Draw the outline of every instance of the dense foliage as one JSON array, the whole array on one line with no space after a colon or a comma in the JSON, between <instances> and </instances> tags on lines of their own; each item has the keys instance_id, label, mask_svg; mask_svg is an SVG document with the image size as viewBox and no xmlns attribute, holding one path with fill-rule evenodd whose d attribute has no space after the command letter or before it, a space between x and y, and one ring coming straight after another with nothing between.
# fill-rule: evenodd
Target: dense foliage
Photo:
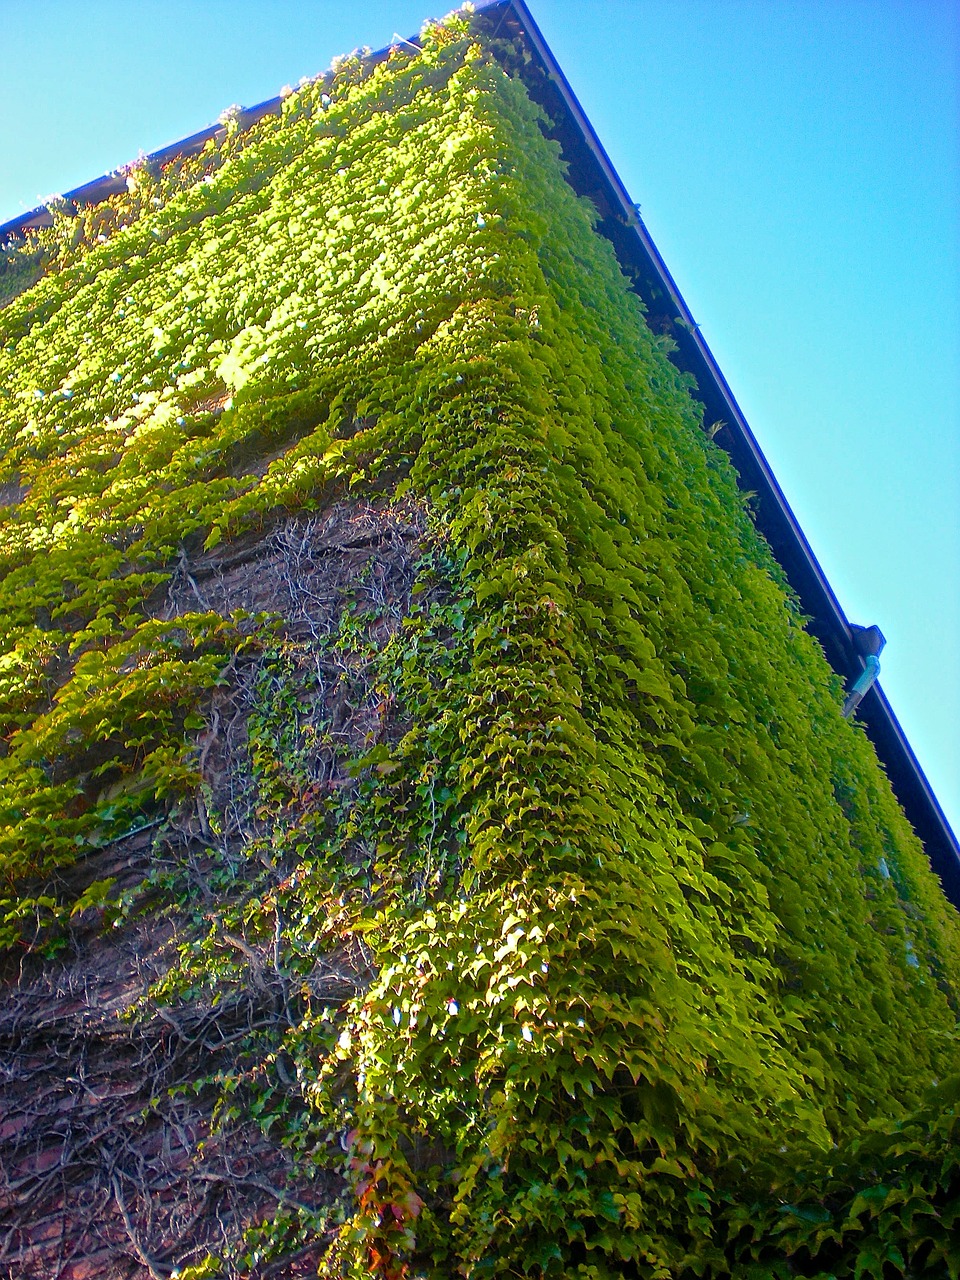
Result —
<instances>
[{"instance_id":1,"label":"dense foliage","mask_svg":"<svg viewBox=\"0 0 960 1280\"><path fill-rule=\"evenodd\" d=\"M150 176L150 198L119 218L62 217L46 245L45 274L0 313L4 509L0 601L5 756L0 762L0 864L6 884L4 943L57 947L58 870L194 790L210 692L236 654L257 653L267 674L250 751L265 825L242 892L204 914L155 999L208 999L248 980L242 953L222 938L272 936L296 975L352 935L368 950L374 975L363 995L339 1009L304 992L297 1018L249 1052L225 1091L286 1131L305 1168L337 1159L344 1129L357 1201L326 1258L331 1275L958 1275L956 1101L959 929L862 731L840 716L841 692L749 514L726 457L702 429L698 405L577 198L522 86L455 20L372 69L350 60L244 135L231 132L185 171ZM350 492L419 503L429 516L407 619L373 647L360 606L344 611L338 635L313 642L361 656L404 730L354 761L354 789L308 804L310 739L298 729L306 667L268 619L201 609L162 619L152 604L189 546L213 547L266 526L277 511L314 510ZM251 1260L317 1226L283 1220L247 1240Z\"/></svg>"}]
</instances>

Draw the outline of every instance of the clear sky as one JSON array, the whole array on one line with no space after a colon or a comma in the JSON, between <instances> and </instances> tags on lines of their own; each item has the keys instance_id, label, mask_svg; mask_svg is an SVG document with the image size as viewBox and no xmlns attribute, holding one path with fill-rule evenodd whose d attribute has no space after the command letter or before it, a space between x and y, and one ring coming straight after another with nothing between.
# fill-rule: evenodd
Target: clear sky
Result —
<instances>
[{"instance_id":1,"label":"clear sky","mask_svg":"<svg viewBox=\"0 0 960 1280\"><path fill-rule=\"evenodd\" d=\"M535 17L630 192L742 407L850 620L880 625L887 638L881 682L955 830L960 828L960 9L950 0L529 0ZM325 68L333 55L416 32L433 6L424 0L0 0L0 221L209 123L229 104L252 105Z\"/></svg>"}]
</instances>

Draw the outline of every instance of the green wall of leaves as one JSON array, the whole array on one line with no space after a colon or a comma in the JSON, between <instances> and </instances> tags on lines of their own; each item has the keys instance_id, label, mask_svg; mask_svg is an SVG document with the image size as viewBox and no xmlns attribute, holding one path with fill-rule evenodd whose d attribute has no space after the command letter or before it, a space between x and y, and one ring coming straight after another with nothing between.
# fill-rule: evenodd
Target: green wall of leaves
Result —
<instances>
[{"instance_id":1,"label":"green wall of leaves","mask_svg":"<svg viewBox=\"0 0 960 1280\"><path fill-rule=\"evenodd\" d=\"M0 311L2 507L0 849L7 946L56 935L57 871L130 822L130 808L173 802L196 784L196 740L208 691L236 648L264 643L251 619L198 612L161 624L144 609L192 534L212 546L255 528L278 509L311 510L344 493L413 493L431 511L420 604L376 662L409 727L398 746L358 761L359 789L286 892L284 945L299 963L352 930L374 958L378 975L363 997L338 1011L305 999L301 1024L284 1034L317 1135L349 1125L356 1206L327 1257L331 1275L957 1275L955 1121L960 930L861 730L840 716L841 691L751 518L726 457L702 429L698 404L570 187L525 90L454 20L372 70L352 61L286 100L281 113L160 174L134 173L130 193L56 225L10 257L9 279L45 275ZM242 980L211 961L212 933L182 954L182 983ZM240 922L250 935L272 927L269 890ZM343 851L360 839L373 853L359 882ZM299 1136L304 1162L332 1159L333 1145ZM126 811L99 785L130 778ZM264 471L236 462L278 453Z\"/></svg>"}]
</instances>

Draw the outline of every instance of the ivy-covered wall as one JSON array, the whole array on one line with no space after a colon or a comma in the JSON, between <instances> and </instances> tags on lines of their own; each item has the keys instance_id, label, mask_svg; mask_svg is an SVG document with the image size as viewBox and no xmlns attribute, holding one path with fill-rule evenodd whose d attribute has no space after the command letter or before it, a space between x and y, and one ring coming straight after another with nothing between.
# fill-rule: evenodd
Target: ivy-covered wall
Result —
<instances>
[{"instance_id":1,"label":"ivy-covered wall","mask_svg":"<svg viewBox=\"0 0 960 1280\"><path fill-rule=\"evenodd\" d=\"M224 860L223 895L194 916L150 999L168 1007L218 999L251 981L247 954L268 943L295 987L295 1011L251 1041L227 1091L283 1131L304 1171L347 1162L355 1195L352 1209L253 1233L264 1258L325 1231L327 1273L392 1276L957 1275L955 1089L960 931L861 729L841 718L842 693L760 536L726 457L704 432L697 402L576 196L523 88L457 19L371 69L353 60L287 99L281 113L160 174L133 170L129 195L57 223L9 258L8 281L46 273L0 311L2 713L0 824L4 945L56 955L70 935L66 869L149 820L163 824L206 795L206 855ZM390 625L377 630L378 606L353 595L328 633L291 635L282 618L217 607L196 590L168 609L170 580L191 581L190 559L359 499L418 513L417 582ZM383 708L340 787L319 788L309 666L334 648L360 662ZM204 773L217 693L245 661L266 672L241 750L259 826L217 842L227 818ZM344 1003L318 997L309 974L352 939L369 964L362 992ZM176 873L142 900L97 881L80 905L109 905L108 920L185 907ZM243 1274L251 1233L194 1274Z\"/></svg>"}]
</instances>

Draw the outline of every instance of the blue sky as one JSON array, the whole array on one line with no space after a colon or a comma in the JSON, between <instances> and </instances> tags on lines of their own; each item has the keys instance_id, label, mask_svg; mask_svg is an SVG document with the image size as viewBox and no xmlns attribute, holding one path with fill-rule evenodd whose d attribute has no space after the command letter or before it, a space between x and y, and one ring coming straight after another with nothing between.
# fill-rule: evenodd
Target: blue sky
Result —
<instances>
[{"instance_id":1,"label":"blue sky","mask_svg":"<svg viewBox=\"0 0 960 1280\"><path fill-rule=\"evenodd\" d=\"M622 177L749 420L850 620L879 624L887 637L881 682L954 828L960 829L960 72L960 10L948 0L530 0L532 11ZM230 103L253 104L326 67L333 55L415 32L433 6L423 0L0 0L3 47L0 99L0 221L211 122Z\"/></svg>"}]
</instances>

